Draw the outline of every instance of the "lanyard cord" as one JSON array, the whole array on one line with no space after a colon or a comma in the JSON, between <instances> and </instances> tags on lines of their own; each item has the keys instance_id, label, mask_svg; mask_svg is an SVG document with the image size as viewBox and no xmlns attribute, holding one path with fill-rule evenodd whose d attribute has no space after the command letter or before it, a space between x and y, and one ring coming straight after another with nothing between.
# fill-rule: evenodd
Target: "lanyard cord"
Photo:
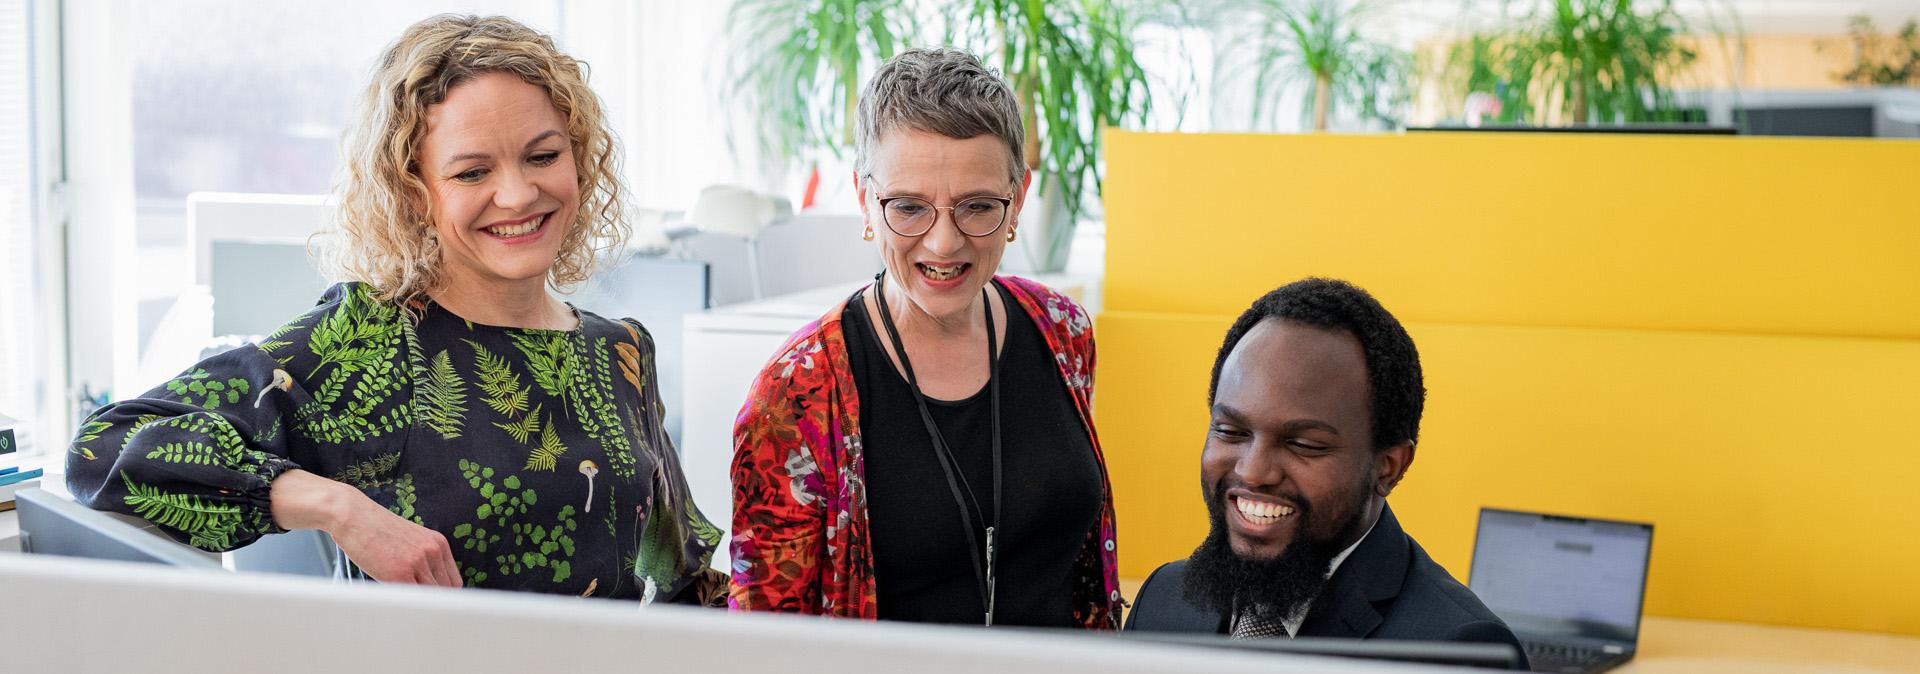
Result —
<instances>
[{"instance_id":1,"label":"lanyard cord","mask_svg":"<svg viewBox=\"0 0 1920 674\"><path fill-rule=\"evenodd\" d=\"M992 626L995 610L996 589L995 564L997 553L996 536L1001 514L1002 456L999 377L999 360L995 345L995 324L988 295L991 285L981 290L987 330L993 489L993 519L985 528L985 544L984 549L975 533L974 515L986 520L977 498L958 467L949 447L934 421L891 314L884 292L885 276L882 272L876 286L876 297L884 327L915 397L915 401L950 489L959 509L969 548L983 550L985 562L983 570L981 558L970 555L985 610L985 625Z\"/></svg>"}]
</instances>

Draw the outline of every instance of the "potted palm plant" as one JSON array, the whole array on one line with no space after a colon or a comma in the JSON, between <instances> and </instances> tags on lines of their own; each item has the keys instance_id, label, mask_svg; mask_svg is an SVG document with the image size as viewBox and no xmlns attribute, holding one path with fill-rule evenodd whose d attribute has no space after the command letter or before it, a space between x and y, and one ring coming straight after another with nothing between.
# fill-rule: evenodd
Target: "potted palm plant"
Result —
<instances>
[{"instance_id":1,"label":"potted palm plant","mask_svg":"<svg viewBox=\"0 0 1920 674\"><path fill-rule=\"evenodd\" d=\"M1311 126L1315 131L1328 131L1330 114L1343 107L1360 119L1380 121L1390 127L1400 125L1412 60L1408 53L1364 33L1376 5L1365 0L1243 0L1228 12L1231 51L1246 54L1251 62L1239 62L1235 70L1249 70L1253 91L1251 122L1256 126L1276 111L1282 98L1297 87L1305 86Z\"/></svg>"},{"instance_id":2,"label":"potted palm plant","mask_svg":"<svg viewBox=\"0 0 1920 674\"><path fill-rule=\"evenodd\" d=\"M948 30L951 39L971 47L998 66L1020 99L1026 136L1025 159L1036 180L1021 219L1023 252L1032 271L1059 271L1065 267L1075 225L1097 196L1102 180L1101 137L1104 127L1144 123L1150 104L1147 75L1135 56L1136 20L1121 3L1113 0L951 0L948 13L961 19Z\"/></svg>"},{"instance_id":3,"label":"potted palm plant","mask_svg":"<svg viewBox=\"0 0 1920 674\"><path fill-rule=\"evenodd\" d=\"M1020 245L1031 271L1063 270L1077 220L1090 208L1101 184L1101 133L1106 126L1144 122L1149 104L1147 76L1135 57L1132 16L1115 0L935 0L952 20L946 41L968 47L1001 70L1020 98L1026 132L1025 160L1035 176L1035 188L1022 215ZM760 148L779 157L800 158L823 148L837 156L850 145L859 88L877 65L912 44L917 32L913 4L892 0L739 0L731 10L733 56L729 59L727 91L735 104L753 112Z\"/></svg>"},{"instance_id":4,"label":"potted palm plant","mask_svg":"<svg viewBox=\"0 0 1920 674\"><path fill-rule=\"evenodd\" d=\"M896 0L738 0L729 11L731 53L727 65L728 74L723 92L734 106L752 111L760 151L785 160L804 160L819 150L838 156L852 145L858 93L867 75L896 53L910 46L918 29L910 6Z\"/></svg>"},{"instance_id":5,"label":"potted palm plant","mask_svg":"<svg viewBox=\"0 0 1920 674\"><path fill-rule=\"evenodd\" d=\"M1849 19L1849 41L1854 61L1851 68L1834 76L1837 82L1855 86L1907 86L1920 85L1920 21L1909 19L1894 36L1880 34L1870 16L1860 15Z\"/></svg>"},{"instance_id":6,"label":"potted palm plant","mask_svg":"<svg viewBox=\"0 0 1920 674\"><path fill-rule=\"evenodd\" d=\"M1685 113L1675 99L1673 81L1696 59L1696 52L1683 38L1690 28L1670 0L1554 0L1533 6L1510 28L1475 34L1453 45L1445 75L1462 95L1488 94L1500 103L1496 121L1529 123L1538 125L1683 121Z\"/></svg>"}]
</instances>

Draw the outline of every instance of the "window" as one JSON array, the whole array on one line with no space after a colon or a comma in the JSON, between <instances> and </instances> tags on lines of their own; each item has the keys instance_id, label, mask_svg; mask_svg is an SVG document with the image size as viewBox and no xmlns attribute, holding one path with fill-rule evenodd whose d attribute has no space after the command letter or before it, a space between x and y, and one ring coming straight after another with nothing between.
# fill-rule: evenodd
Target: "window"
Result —
<instances>
[{"instance_id":1,"label":"window","mask_svg":"<svg viewBox=\"0 0 1920 674\"><path fill-rule=\"evenodd\" d=\"M337 170L342 139L379 52L414 22L440 12L504 14L563 40L563 2L383 0L319 3L236 3L224 0L156 0L127 4L129 91L132 122L132 165L137 269L121 279L122 287L135 294L139 382L146 387L165 380L199 359L208 335L208 302L194 286L194 260L187 219L187 195L194 192L217 192L314 195L328 192ZM115 398L139 393L114 390Z\"/></svg>"},{"instance_id":2,"label":"window","mask_svg":"<svg viewBox=\"0 0 1920 674\"><path fill-rule=\"evenodd\" d=\"M38 452L41 444L35 438L64 432L64 426L45 424L51 412L45 403L56 388L48 379L54 369L46 364L42 347L43 310L52 304L40 279L44 270L38 254L45 242L39 216L41 173L36 165L40 155L37 135L35 86L40 44L35 35L34 2L0 3L0 242L0 314L0 413L23 421L16 431L27 452Z\"/></svg>"}]
</instances>

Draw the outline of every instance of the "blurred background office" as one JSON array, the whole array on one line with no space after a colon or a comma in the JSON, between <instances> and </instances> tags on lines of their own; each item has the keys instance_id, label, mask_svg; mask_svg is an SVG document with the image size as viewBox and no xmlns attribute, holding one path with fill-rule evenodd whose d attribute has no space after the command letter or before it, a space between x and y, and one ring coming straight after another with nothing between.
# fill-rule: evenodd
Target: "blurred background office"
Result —
<instances>
[{"instance_id":1,"label":"blurred background office","mask_svg":"<svg viewBox=\"0 0 1920 674\"><path fill-rule=\"evenodd\" d=\"M77 422L101 401L133 395L167 379L208 352L245 343L312 300L325 282L306 257L307 237L324 225L341 132L372 58L399 29L433 12L504 13L555 36L562 49L582 57L626 150L624 169L640 230L623 266L573 299L587 310L640 317L657 336L670 425L704 510L726 513L726 435L749 376L787 333L878 270L850 189L850 96L885 56L906 46L952 44L973 50L1004 71L1028 103L1034 190L1008 269L1070 289L1097 314L1114 289L1109 276L1155 274L1152 256L1109 254L1108 207L1127 198L1111 191L1103 129L1190 133L1331 134L1332 138L1410 137L1409 129L1566 129L1853 138L1908 144L1920 134L1920 3L1913 0L1090 0L1039 4L984 0L642 0L345 0L323 3L198 0L0 0L0 242L0 416L18 418L25 463L57 468ZM1130 527L1125 493L1119 495L1128 569L1150 569L1186 538ZM1278 223L1311 216L1280 190L1258 194L1258 219ZM1202 238L1239 232L1205 213L1152 224ZM1527 149L1504 147L1507 164L1476 167L1481 183L1532 170ZM1428 186L1458 179L1404 166L1355 175ZM1864 628L1920 633L1920 616L1894 617ZM1597 201L1636 199L1601 180L1580 194ZM1636 166L1626 183L1663 181L1661 166ZM1654 596L1649 607L1684 613L1680 595ZM1584 206L1564 202L1536 216L1545 223ZM1436 550L1444 563L1464 562L1464 543ZM1124 437L1128 426L1103 420L1103 436Z\"/></svg>"}]
</instances>

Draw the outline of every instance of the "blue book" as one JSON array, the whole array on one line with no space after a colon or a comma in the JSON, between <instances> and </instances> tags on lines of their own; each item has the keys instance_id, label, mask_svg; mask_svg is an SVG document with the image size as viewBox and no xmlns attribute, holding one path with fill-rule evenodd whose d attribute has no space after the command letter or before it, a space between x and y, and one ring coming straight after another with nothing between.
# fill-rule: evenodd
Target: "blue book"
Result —
<instances>
[{"instance_id":1,"label":"blue book","mask_svg":"<svg viewBox=\"0 0 1920 674\"><path fill-rule=\"evenodd\" d=\"M44 469L33 469L33 470L21 472L15 472L10 474L0 475L0 487L41 477L44 473Z\"/></svg>"},{"instance_id":2,"label":"blue book","mask_svg":"<svg viewBox=\"0 0 1920 674\"><path fill-rule=\"evenodd\" d=\"M20 469L16 466L10 467L0 468L0 476L3 476L17 472Z\"/></svg>"}]
</instances>

